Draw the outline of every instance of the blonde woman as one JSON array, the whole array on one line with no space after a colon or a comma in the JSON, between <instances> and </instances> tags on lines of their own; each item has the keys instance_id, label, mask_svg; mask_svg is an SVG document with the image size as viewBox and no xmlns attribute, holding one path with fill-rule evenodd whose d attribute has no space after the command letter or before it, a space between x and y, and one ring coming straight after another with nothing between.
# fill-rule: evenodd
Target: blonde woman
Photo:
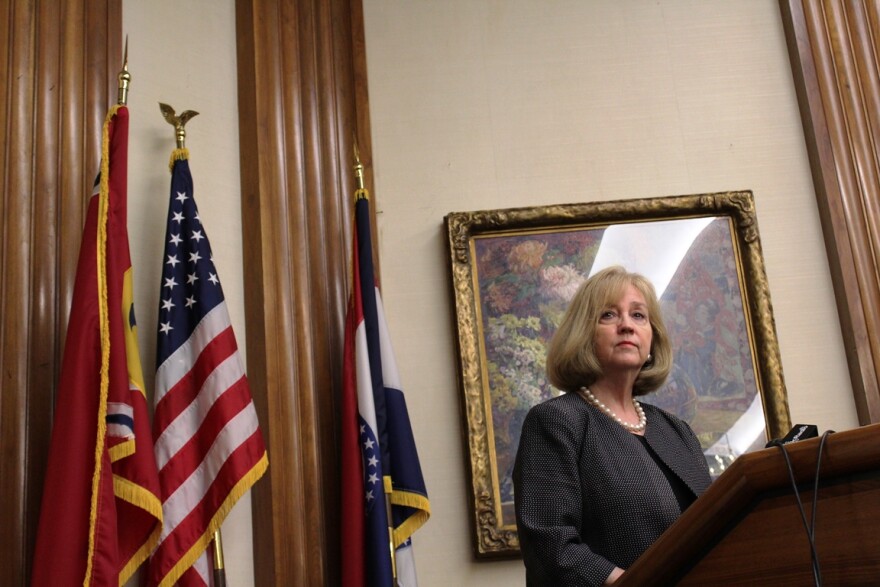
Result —
<instances>
[{"instance_id":1,"label":"blonde woman","mask_svg":"<svg viewBox=\"0 0 880 587\"><path fill-rule=\"evenodd\" d=\"M712 482L699 442L688 425L671 414L634 398L660 388L672 368L672 352L654 289L645 277L613 266L590 277L577 292L548 348L547 377L553 385L567 393L533 407L525 419L513 474L518 533L529 587L611 585Z\"/></svg>"}]
</instances>

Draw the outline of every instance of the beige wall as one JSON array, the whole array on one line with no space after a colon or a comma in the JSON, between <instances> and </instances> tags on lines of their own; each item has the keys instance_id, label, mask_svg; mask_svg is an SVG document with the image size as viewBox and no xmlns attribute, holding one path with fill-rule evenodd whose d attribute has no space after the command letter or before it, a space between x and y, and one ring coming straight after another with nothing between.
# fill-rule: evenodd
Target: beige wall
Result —
<instances>
[{"instance_id":1,"label":"beige wall","mask_svg":"<svg viewBox=\"0 0 880 587\"><path fill-rule=\"evenodd\" d=\"M421 586L525 584L520 561L473 562L467 510L467 492L442 223L447 212L746 189L753 190L793 420L840 431L857 425L805 149L776 0L741 0L737 2L604 0L364 0L377 210L384 299L434 514L414 539ZM192 167L201 214L207 226L239 342L244 340L236 96L234 6L233 0L124 1L124 21L133 81L131 97L130 227L142 350L147 373L155 358L154 330L168 188L167 158L174 145L172 129L159 114L158 101L202 113L188 124ZM249 498L238 504L223 530L231 585L253 585Z\"/></svg>"},{"instance_id":2,"label":"beige wall","mask_svg":"<svg viewBox=\"0 0 880 587\"><path fill-rule=\"evenodd\" d=\"M793 421L842 431L857 424L777 0L714 2L703 0L616 1L552 0L447 0L440 2L401 0L364 0L376 194L384 299L434 514L414 539L421 585L522 585L524 580L520 561L473 563L466 505L465 457L463 453L442 221L447 212L747 189L753 190Z\"/></svg>"}]
</instances>

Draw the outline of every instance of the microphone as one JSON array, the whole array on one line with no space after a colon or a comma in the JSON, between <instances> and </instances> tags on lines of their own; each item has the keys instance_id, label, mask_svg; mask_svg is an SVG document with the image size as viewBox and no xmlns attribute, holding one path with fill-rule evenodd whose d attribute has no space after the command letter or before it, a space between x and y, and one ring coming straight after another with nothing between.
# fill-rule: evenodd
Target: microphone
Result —
<instances>
[{"instance_id":1,"label":"microphone","mask_svg":"<svg viewBox=\"0 0 880 587\"><path fill-rule=\"evenodd\" d=\"M789 444L789 443L816 437L818 436L818 429L816 425L808 424L796 424L782 439L774 439L768 442L764 447L767 448L774 446L779 446Z\"/></svg>"}]
</instances>

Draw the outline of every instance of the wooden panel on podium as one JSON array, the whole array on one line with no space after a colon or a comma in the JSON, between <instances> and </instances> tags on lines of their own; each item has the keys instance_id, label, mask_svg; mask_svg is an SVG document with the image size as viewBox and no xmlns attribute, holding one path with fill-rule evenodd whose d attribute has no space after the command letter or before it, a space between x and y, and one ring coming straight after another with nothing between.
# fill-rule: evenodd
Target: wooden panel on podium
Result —
<instances>
[{"instance_id":1,"label":"wooden panel on podium","mask_svg":"<svg viewBox=\"0 0 880 587\"><path fill-rule=\"evenodd\" d=\"M711 585L715 587L738 585L804 586L814 584L809 544L784 457L779 448L773 447L741 456L624 575L618 583L622 587L638 585ZM877 530L880 526L880 424L828 435L822 454L815 529L815 541L824 585L872 585L880 576L880 543L877 539ZM820 439L816 438L786 445L807 519L811 520L813 490Z\"/></svg>"}]
</instances>

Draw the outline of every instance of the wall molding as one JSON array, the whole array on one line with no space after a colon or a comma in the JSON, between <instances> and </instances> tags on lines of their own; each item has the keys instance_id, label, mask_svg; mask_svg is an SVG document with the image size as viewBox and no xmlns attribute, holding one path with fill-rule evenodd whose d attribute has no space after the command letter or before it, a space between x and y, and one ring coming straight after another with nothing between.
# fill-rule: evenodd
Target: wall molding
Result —
<instances>
[{"instance_id":1,"label":"wall molding","mask_svg":"<svg viewBox=\"0 0 880 587\"><path fill-rule=\"evenodd\" d=\"M358 142L361 161L370 169L370 150L361 0L240 0L237 4L237 25L244 265L248 374L267 444L270 464L267 473L253 489L254 562L257 585L339 585L339 480L338 417L341 388L343 329L347 298L354 183L354 141Z\"/></svg>"},{"instance_id":2,"label":"wall molding","mask_svg":"<svg viewBox=\"0 0 880 587\"><path fill-rule=\"evenodd\" d=\"M9 0L0 7L0 73L5 91L0 97L0 119L6 139L0 143L2 167L2 231L0 237L0 444L4 448L0 466L0 517L4 522L0 542L0 567L5 585L29 585L54 409L54 402L87 203L99 165L102 125L108 109L116 102L116 81L122 59L122 23L121 2L109 0L74 0L57 3L32 0Z\"/></svg>"},{"instance_id":3,"label":"wall molding","mask_svg":"<svg viewBox=\"0 0 880 587\"><path fill-rule=\"evenodd\" d=\"M825 241L857 412L862 425L880 422L880 258L880 155L876 141L880 134L880 74L875 42L880 36L880 13L875 3L850 0L780 0L780 4Z\"/></svg>"}]
</instances>

